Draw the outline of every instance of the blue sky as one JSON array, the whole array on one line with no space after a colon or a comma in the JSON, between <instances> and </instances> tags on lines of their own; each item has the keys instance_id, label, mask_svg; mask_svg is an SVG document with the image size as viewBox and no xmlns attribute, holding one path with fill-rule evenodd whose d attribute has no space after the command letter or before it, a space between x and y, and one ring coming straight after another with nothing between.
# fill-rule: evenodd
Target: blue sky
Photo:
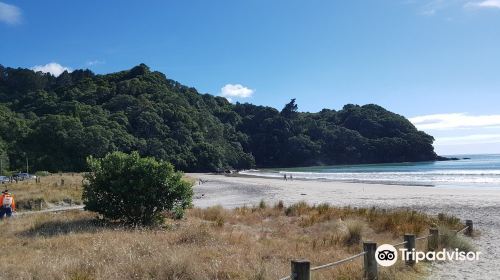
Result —
<instances>
[{"instance_id":1,"label":"blue sky","mask_svg":"<svg viewBox=\"0 0 500 280\"><path fill-rule=\"evenodd\" d=\"M225 96L234 101L248 102L280 108L291 98L297 98L300 110L314 112L324 108L340 109L346 103L362 104L376 103L409 118L420 128L436 137L436 149L440 154L500 152L500 0L407 0L381 1L351 0L347 1L319 0L254 0L113 1L64 1L0 0L0 63L6 66L31 68L56 74L63 69L88 68L97 73L106 73L126 69L142 63L202 92Z\"/></svg>"}]
</instances>

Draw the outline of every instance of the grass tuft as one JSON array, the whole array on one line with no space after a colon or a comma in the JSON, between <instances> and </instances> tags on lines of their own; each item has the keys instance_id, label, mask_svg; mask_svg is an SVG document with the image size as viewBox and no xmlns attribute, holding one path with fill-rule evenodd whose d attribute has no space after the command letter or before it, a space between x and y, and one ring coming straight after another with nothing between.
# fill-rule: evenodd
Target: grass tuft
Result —
<instances>
[{"instance_id":1,"label":"grass tuft","mask_svg":"<svg viewBox=\"0 0 500 280\"><path fill-rule=\"evenodd\" d=\"M266 209L267 207L267 206L264 200L260 200L259 204L259 208L262 209Z\"/></svg>"},{"instance_id":2,"label":"grass tuft","mask_svg":"<svg viewBox=\"0 0 500 280\"><path fill-rule=\"evenodd\" d=\"M344 242L347 246L351 246L359 244L362 239L362 232L365 224L360 221L356 220L351 220L346 222L347 230L347 232L343 240Z\"/></svg>"},{"instance_id":3,"label":"grass tuft","mask_svg":"<svg viewBox=\"0 0 500 280\"><path fill-rule=\"evenodd\" d=\"M284 209L284 202L281 200L279 200L277 204L275 204L274 208L281 211L282 210Z\"/></svg>"},{"instance_id":4,"label":"grass tuft","mask_svg":"<svg viewBox=\"0 0 500 280\"><path fill-rule=\"evenodd\" d=\"M469 252L474 251L474 248L468 239L466 239L463 235L459 234L457 234L455 230L450 230L449 228L445 227L441 227L439 228L440 236L440 245L445 248L452 249L457 249L462 252Z\"/></svg>"}]
</instances>

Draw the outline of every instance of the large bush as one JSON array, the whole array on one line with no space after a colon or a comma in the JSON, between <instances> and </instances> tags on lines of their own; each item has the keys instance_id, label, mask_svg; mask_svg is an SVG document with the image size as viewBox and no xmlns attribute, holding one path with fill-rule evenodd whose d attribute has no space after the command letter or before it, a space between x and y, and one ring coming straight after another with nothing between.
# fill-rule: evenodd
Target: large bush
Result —
<instances>
[{"instance_id":1,"label":"large bush","mask_svg":"<svg viewBox=\"0 0 500 280\"><path fill-rule=\"evenodd\" d=\"M175 171L172 164L162 161L158 161L152 158L143 158L136 152L129 154L118 152L113 152L100 159L91 157L87 159L90 171L86 176L88 182L84 187L83 198L86 210L94 211L103 215L106 219L133 224L150 225L161 222L163 218L163 212L170 211L181 212L191 204L193 192L191 183L182 180L182 174Z\"/></svg>"}]
</instances>

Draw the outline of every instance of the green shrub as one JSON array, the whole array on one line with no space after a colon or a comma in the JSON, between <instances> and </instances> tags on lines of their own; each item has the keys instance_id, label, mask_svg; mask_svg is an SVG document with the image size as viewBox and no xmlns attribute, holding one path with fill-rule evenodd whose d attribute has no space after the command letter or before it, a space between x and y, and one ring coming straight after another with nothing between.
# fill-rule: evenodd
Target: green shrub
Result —
<instances>
[{"instance_id":1,"label":"green shrub","mask_svg":"<svg viewBox=\"0 0 500 280\"><path fill-rule=\"evenodd\" d=\"M180 220L184 218L185 211L184 210L182 207L175 207L171 212L171 217L176 220Z\"/></svg>"},{"instance_id":2,"label":"green shrub","mask_svg":"<svg viewBox=\"0 0 500 280\"><path fill-rule=\"evenodd\" d=\"M105 219L136 225L152 225L163 221L162 211L176 211L178 216L180 211L191 205L193 192L191 183L182 180L181 172L175 172L173 166L169 163L151 158L141 158L137 152L130 154L119 152L108 153L103 159L96 159L90 156L87 160L90 171L85 177L89 183L84 185L83 198L86 210L94 211L103 215Z\"/></svg>"},{"instance_id":3,"label":"green shrub","mask_svg":"<svg viewBox=\"0 0 500 280\"><path fill-rule=\"evenodd\" d=\"M264 200L262 199L259 203L259 207L260 209L264 209L268 207L267 206Z\"/></svg>"},{"instance_id":4,"label":"green shrub","mask_svg":"<svg viewBox=\"0 0 500 280\"><path fill-rule=\"evenodd\" d=\"M459 251L468 252L474 251L474 247L473 246L468 239L464 238L461 234L457 234L456 231L448 229L449 228L444 227L440 227L440 243L443 248L454 249L458 249Z\"/></svg>"}]
</instances>

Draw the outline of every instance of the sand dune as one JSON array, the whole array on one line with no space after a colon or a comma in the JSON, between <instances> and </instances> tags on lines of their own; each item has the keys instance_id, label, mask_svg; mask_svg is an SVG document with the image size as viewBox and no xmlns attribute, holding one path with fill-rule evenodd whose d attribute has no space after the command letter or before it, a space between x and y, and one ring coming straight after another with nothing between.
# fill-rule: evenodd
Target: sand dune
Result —
<instances>
[{"instance_id":1,"label":"sand dune","mask_svg":"<svg viewBox=\"0 0 500 280\"><path fill-rule=\"evenodd\" d=\"M472 219L477 227L481 232L481 236L473 240L477 250L482 252L482 258L476 262L450 262L433 264L430 279L500 279L500 272L496 267L500 258L500 202L500 189L490 188L441 188L413 186L349 183L326 181L310 181L302 180L286 181L279 179L240 176L228 177L222 175L200 174L188 174L192 177L201 179L205 182L200 185L196 184L194 204L199 207L205 207L219 205L230 208L245 205L257 205L261 199L271 203L281 200L288 204L300 201L311 203L327 202L334 205L343 206L394 208L407 207L433 214L441 212L452 214L462 219Z\"/></svg>"}]
</instances>

